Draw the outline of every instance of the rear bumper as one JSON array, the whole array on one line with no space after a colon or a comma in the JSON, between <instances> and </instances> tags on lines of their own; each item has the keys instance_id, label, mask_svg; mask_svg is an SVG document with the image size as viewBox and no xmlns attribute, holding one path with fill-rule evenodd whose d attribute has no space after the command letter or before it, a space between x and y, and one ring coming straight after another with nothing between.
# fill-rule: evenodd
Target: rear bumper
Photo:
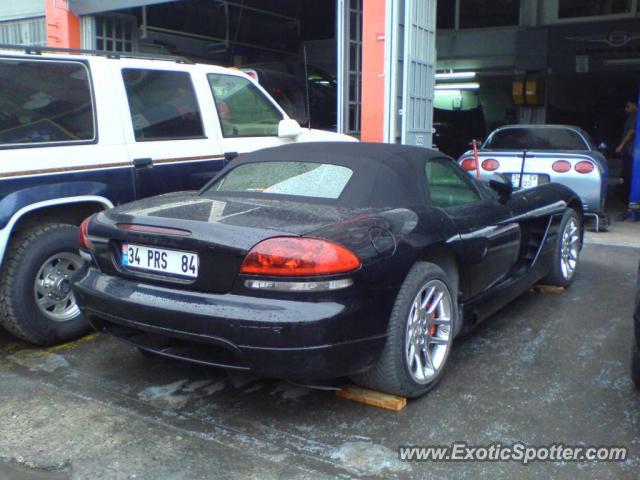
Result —
<instances>
[{"instance_id":1,"label":"rear bumper","mask_svg":"<svg viewBox=\"0 0 640 480\"><path fill-rule=\"evenodd\" d=\"M597 169L592 174L584 175L575 173L563 174L558 174L552 171L546 171L542 172L531 169L524 172L532 174L543 175L549 178L549 183L559 183L573 190L580 198L584 211L595 214L603 212L606 193L606 179L604 180L605 184L603 189L603 182ZM512 176L514 172L504 172Z\"/></svg>"},{"instance_id":2,"label":"rear bumper","mask_svg":"<svg viewBox=\"0 0 640 480\"><path fill-rule=\"evenodd\" d=\"M566 186L575 192L580 197L585 212L596 213L603 213L607 190L607 165L588 155L570 154L561 152L550 154L535 152L530 152L527 156L524 172L526 174L543 176L545 183L558 183ZM481 169L479 178L484 181L489 181L495 172L511 176L515 174L519 174L522 167L522 152L508 152L482 151L480 160L487 158L496 158L500 163L499 169L491 172ZM553 170L552 165L557 160L569 161L574 164L580 161L588 161L597 166L590 174L582 174L572 171L565 173L558 173ZM462 158L468 157L470 153L466 153ZM475 175L475 170L469 173Z\"/></svg>"},{"instance_id":3,"label":"rear bumper","mask_svg":"<svg viewBox=\"0 0 640 480\"><path fill-rule=\"evenodd\" d=\"M385 334L368 331L366 325L379 325L381 321L371 321L370 301L350 298L349 303L326 301L296 301L227 294L206 294L149 285L103 274L95 269L90 269L74 286L74 292L81 309L96 329L158 354L197 363L234 369L251 371L262 376L297 379L338 377L361 371L375 363L385 343Z\"/></svg>"}]
</instances>

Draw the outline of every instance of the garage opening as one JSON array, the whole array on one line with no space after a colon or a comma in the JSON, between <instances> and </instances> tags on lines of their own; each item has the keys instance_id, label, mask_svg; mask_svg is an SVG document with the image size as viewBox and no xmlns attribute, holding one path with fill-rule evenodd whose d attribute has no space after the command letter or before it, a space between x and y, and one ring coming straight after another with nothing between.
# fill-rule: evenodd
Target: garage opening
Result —
<instances>
[{"instance_id":1,"label":"garage opening","mask_svg":"<svg viewBox=\"0 0 640 480\"><path fill-rule=\"evenodd\" d=\"M347 133L358 136L360 132L360 115L362 24L362 0L318 0L311 3L300 0L191 0L184 2L172 2L101 13L82 17L83 47L103 51L123 51L184 56L195 61L241 68L251 75L274 97L290 116L304 126Z\"/></svg>"}]
</instances>

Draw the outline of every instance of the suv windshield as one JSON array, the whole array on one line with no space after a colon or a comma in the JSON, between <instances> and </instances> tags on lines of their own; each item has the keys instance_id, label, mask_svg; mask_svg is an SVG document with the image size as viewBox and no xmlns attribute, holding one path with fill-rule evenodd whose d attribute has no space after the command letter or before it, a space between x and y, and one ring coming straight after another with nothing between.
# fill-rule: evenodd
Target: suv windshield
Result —
<instances>
[{"instance_id":1,"label":"suv windshield","mask_svg":"<svg viewBox=\"0 0 640 480\"><path fill-rule=\"evenodd\" d=\"M491 135L483 147L484 149L505 150L588 150L588 149L581 137L575 131L565 128L508 128L497 131Z\"/></svg>"},{"instance_id":2,"label":"suv windshield","mask_svg":"<svg viewBox=\"0 0 640 480\"><path fill-rule=\"evenodd\" d=\"M336 199L341 196L354 171L346 167L336 165L316 163L283 161L284 162L273 162L251 163L239 165L209 187L204 193L223 192L245 192L290 195L330 199Z\"/></svg>"},{"instance_id":3,"label":"suv windshield","mask_svg":"<svg viewBox=\"0 0 640 480\"><path fill-rule=\"evenodd\" d=\"M278 110L251 81L239 76L216 74L209 74L208 79L214 98L221 124L222 132L224 137L271 136L276 136L278 132L278 125L283 116Z\"/></svg>"}]
</instances>

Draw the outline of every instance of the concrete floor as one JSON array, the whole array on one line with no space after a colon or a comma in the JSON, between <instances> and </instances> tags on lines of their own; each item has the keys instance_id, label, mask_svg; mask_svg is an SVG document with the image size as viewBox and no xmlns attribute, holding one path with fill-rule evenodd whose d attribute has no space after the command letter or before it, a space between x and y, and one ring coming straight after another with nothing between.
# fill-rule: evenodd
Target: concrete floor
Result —
<instances>
[{"instance_id":1,"label":"concrete floor","mask_svg":"<svg viewBox=\"0 0 640 480\"><path fill-rule=\"evenodd\" d=\"M625 221L613 221L610 226L608 232L600 232L586 231L585 236L585 242L589 244L594 244L616 246L622 246L640 248L640 221L634 222L627 220Z\"/></svg>"},{"instance_id":2,"label":"concrete floor","mask_svg":"<svg viewBox=\"0 0 640 480\"><path fill-rule=\"evenodd\" d=\"M639 249L587 244L575 284L563 296L527 293L470 335L457 341L444 379L436 389L421 399L411 401L402 412L393 413L339 399L329 392L313 391L281 382L227 376L225 372L143 357L131 348L107 337L94 335L71 344L47 350L32 350L6 336L0 336L0 459L14 462L11 469L0 467L0 479L63 478L86 479L315 478L420 478L433 477L461 479L492 478L638 478L640 467L640 393L633 388L629 376L632 303L636 270L640 256ZM514 463L399 463L396 450L399 445L446 445L457 440L475 444L524 442L543 446L551 443L629 446L631 458L623 463L535 464L524 467ZM48 470L29 477L26 467Z\"/></svg>"}]
</instances>

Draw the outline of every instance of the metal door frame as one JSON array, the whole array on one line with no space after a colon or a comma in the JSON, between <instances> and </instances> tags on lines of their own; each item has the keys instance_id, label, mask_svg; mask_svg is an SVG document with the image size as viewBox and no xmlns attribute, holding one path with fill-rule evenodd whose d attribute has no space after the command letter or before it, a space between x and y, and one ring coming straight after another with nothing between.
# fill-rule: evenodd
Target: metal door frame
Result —
<instances>
[{"instance_id":1,"label":"metal door frame","mask_svg":"<svg viewBox=\"0 0 640 480\"><path fill-rule=\"evenodd\" d=\"M436 60L435 53L436 0L405 0L404 54L403 69L403 91L402 144L410 144L430 148L432 147L433 126L433 110ZM415 124L423 124L422 128Z\"/></svg>"},{"instance_id":2,"label":"metal door frame","mask_svg":"<svg viewBox=\"0 0 640 480\"><path fill-rule=\"evenodd\" d=\"M397 143L398 123L398 117L402 115L402 111L398 107L398 97L402 92L398 92L399 76L403 70L401 68L402 62L400 55L403 43L403 37L400 33L404 27L404 19L401 23L401 14L400 9L402 0L387 0L385 19L386 24L385 33L385 75L384 98L384 117L383 142L388 143Z\"/></svg>"},{"instance_id":3,"label":"metal door frame","mask_svg":"<svg viewBox=\"0 0 640 480\"><path fill-rule=\"evenodd\" d=\"M337 73L337 129L338 133L359 134L361 127L361 92L362 70L362 34L363 0L336 0L336 23ZM360 27L356 32L351 32L351 18L354 14L358 19ZM355 60L356 65L351 65L351 49L354 44L356 49ZM350 85L353 76L355 83L355 98L351 98ZM352 108L355 115L353 122L355 128L349 128L352 122L351 113Z\"/></svg>"},{"instance_id":4,"label":"metal door frame","mask_svg":"<svg viewBox=\"0 0 640 480\"><path fill-rule=\"evenodd\" d=\"M408 143L408 106L411 99L412 88L410 72L414 50L422 57L426 56L427 72L422 74L427 75L426 86L421 98L426 104L423 114L426 129L431 130L424 133L424 137L419 145L430 148L432 144L433 107L434 93L436 57L435 42L436 0L387 0L386 11L385 54L385 79L384 120L383 141L387 143ZM427 31L427 45L415 45L411 28L419 28ZM415 13L429 15L428 25L415 25L420 20Z\"/></svg>"}]
</instances>

